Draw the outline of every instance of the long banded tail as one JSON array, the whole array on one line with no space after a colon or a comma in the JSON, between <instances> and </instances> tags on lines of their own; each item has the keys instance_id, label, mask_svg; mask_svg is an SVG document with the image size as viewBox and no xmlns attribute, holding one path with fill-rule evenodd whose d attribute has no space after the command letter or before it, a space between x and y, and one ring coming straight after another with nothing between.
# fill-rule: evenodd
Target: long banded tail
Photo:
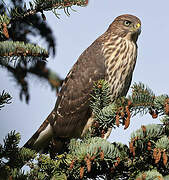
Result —
<instances>
[{"instance_id":1,"label":"long banded tail","mask_svg":"<svg viewBox=\"0 0 169 180\"><path fill-rule=\"evenodd\" d=\"M53 133L52 126L50 124L49 119L51 115L51 113L48 117L42 124L39 128L33 135L25 144L23 147L24 147L35 150L38 152L41 151L43 151L44 148L47 147L53 135Z\"/></svg>"}]
</instances>

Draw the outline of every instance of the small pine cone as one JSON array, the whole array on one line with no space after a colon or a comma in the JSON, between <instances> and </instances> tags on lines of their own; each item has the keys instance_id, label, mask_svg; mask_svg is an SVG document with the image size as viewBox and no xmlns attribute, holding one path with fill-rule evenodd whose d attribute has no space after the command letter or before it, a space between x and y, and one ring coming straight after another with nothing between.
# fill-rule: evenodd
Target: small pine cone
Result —
<instances>
[{"instance_id":1,"label":"small pine cone","mask_svg":"<svg viewBox=\"0 0 169 180\"><path fill-rule=\"evenodd\" d=\"M133 147L133 157L135 157L135 147Z\"/></svg>"},{"instance_id":2,"label":"small pine cone","mask_svg":"<svg viewBox=\"0 0 169 180\"><path fill-rule=\"evenodd\" d=\"M155 162L156 164L160 161L161 157L161 151L162 150L158 149L158 152L156 156Z\"/></svg>"},{"instance_id":3,"label":"small pine cone","mask_svg":"<svg viewBox=\"0 0 169 180\"><path fill-rule=\"evenodd\" d=\"M118 162L115 162L114 165L116 168L118 166Z\"/></svg>"},{"instance_id":4,"label":"small pine cone","mask_svg":"<svg viewBox=\"0 0 169 180\"><path fill-rule=\"evenodd\" d=\"M89 159L92 161L97 157L94 155Z\"/></svg>"},{"instance_id":5,"label":"small pine cone","mask_svg":"<svg viewBox=\"0 0 169 180\"><path fill-rule=\"evenodd\" d=\"M96 120L96 122L94 122L93 126L97 128L99 128L99 124Z\"/></svg>"},{"instance_id":6,"label":"small pine cone","mask_svg":"<svg viewBox=\"0 0 169 180\"><path fill-rule=\"evenodd\" d=\"M103 160L104 160L104 152L102 150L100 153L100 159Z\"/></svg>"},{"instance_id":7,"label":"small pine cone","mask_svg":"<svg viewBox=\"0 0 169 180\"><path fill-rule=\"evenodd\" d=\"M84 166L81 166L80 169L80 179L82 179L84 175Z\"/></svg>"},{"instance_id":8,"label":"small pine cone","mask_svg":"<svg viewBox=\"0 0 169 180\"><path fill-rule=\"evenodd\" d=\"M117 157L117 162L120 163L120 157Z\"/></svg>"},{"instance_id":9,"label":"small pine cone","mask_svg":"<svg viewBox=\"0 0 169 180\"><path fill-rule=\"evenodd\" d=\"M120 118L119 114L117 114L116 117L116 121L115 122L117 127L119 127L120 121L119 122Z\"/></svg>"},{"instance_id":10,"label":"small pine cone","mask_svg":"<svg viewBox=\"0 0 169 180\"><path fill-rule=\"evenodd\" d=\"M118 166L119 162L120 164L120 158L118 156L117 160L114 165L116 166L114 167Z\"/></svg>"},{"instance_id":11,"label":"small pine cone","mask_svg":"<svg viewBox=\"0 0 169 180\"><path fill-rule=\"evenodd\" d=\"M153 119L157 118L158 116L158 112L157 111L153 111L152 114L151 114Z\"/></svg>"},{"instance_id":12,"label":"small pine cone","mask_svg":"<svg viewBox=\"0 0 169 180\"><path fill-rule=\"evenodd\" d=\"M8 29L7 28L7 24L5 23L3 23L3 34L8 40L9 38Z\"/></svg>"},{"instance_id":13,"label":"small pine cone","mask_svg":"<svg viewBox=\"0 0 169 180\"><path fill-rule=\"evenodd\" d=\"M103 129L101 132L101 138L104 138L105 134L105 131Z\"/></svg>"},{"instance_id":14,"label":"small pine cone","mask_svg":"<svg viewBox=\"0 0 169 180\"><path fill-rule=\"evenodd\" d=\"M100 82L97 87L100 89L102 88L102 84Z\"/></svg>"},{"instance_id":15,"label":"small pine cone","mask_svg":"<svg viewBox=\"0 0 169 180\"><path fill-rule=\"evenodd\" d=\"M154 148L153 153L153 158L156 159L157 155L157 148Z\"/></svg>"},{"instance_id":16,"label":"small pine cone","mask_svg":"<svg viewBox=\"0 0 169 180\"><path fill-rule=\"evenodd\" d=\"M91 160L89 158L85 157L86 164L87 168L87 171L90 172L91 170Z\"/></svg>"},{"instance_id":17,"label":"small pine cone","mask_svg":"<svg viewBox=\"0 0 169 180\"><path fill-rule=\"evenodd\" d=\"M129 127L130 123L130 117L128 117L125 119L125 123L124 126L125 124L124 129L127 129Z\"/></svg>"},{"instance_id":18,"label":"small pine cone","mask_svg":"<svg viewBox=\"0 0 169 180\"><path fill-rule=\"evenodd\" d=\"M124 118L125 114L122 110L120 113L122 120Z\"/></svg>"},{"instance_id":19,"label":"small pine cone","mask_svg":"<svg viewBox=\"0 0 169 180\"><path fill-rule=\"evenodd\" d=\"M150 152L151 148L151 142L149 140L147 150L149 150Z\"/></svg>"},{"instance_id":20,"label":"small pine cone","mask_svg":"<svg viewBox=\"0 0 169 180\"><path fill-rule=\"evenodd\" d=\"M155 158L155 164L156 164L161 160L157 158L156 160Z\"/></svg>"},{"instance_id":21,"label":"small pine cone","mask_svg":"<svg viewBox=\"0 0 169 180\"><path fill-rule=\"evenodd\" d=\"M165 102L164 109L166 114L169 115L169 98L167 98Z\"/></svg>"},{"instance_id":22,"label":"small pine cone","mask_svg":"<svg viewBox=\"0 0 169 180\"><path fill-rule=\"evenodd\" d=\"M129 106L127 106L125 107L126 111L128 117L131 117L131 112L130 114Z\"/></svg>"},{"instance_id":23,"label":"small pine cone","mask_svg":"<svg viewBox=\"0 0 169 180\"><path fill-rule=\"evenodd\" d=\"M151 151L151 146L148 146L147 149L149 151Z\"/></svg>"},{"instance_id":24,"label":"small pine cone","mask_svg":"<svg viewBox=\"0 0 169 180\"><path fill-rule=\"evenodd\" d=\"M130 113L129 106L125 106L127 107L124 109L126 109L127 117L125 120L125 125L124 129L127 129L129 127L130 123L131 114Z\"/></svg>"},{"instance_id":25,"label":"small pine cone","mask_svg":"<svg viewBox=\"0 0 169 180\"><path fill-rule=\"evenodd\" d=\"M87 154L87 158L90 159L91 157L91 156L88 152Z\"/></svg>"},{"instance_id":26,"label":"small pine cone","mask_svg":"<svg viewBox=\"0 0 169 180\"><path fill-rule=\"evenodd\" d=\"M161 176L157 176L158 180L164 180Z\"/></svg>"},{"instance_id":27,"label":"small pine cone","mask_svg":"<svg viewBox=\"0 0 169 180\"><path fill-rule=\"evenodd\" d=\"M146 174L144 172L142 175L142 180L146 180Z\"/></svg>"},{"instance_id":28,"label":"small pine cone","mask_svg":"<svg viewBox=\"0 0 169 180\"><path fill-rule=\"evenodd\" d=\"M163 164L166 166L168 159L168 157L165 151L163 153Z\"/></svg>"},{"instance_id":29,"label":"small pine cone","mask_svg":"<svg viewBox=\"0 0 169 180\"><path fill-rule=\"evenodd\" d=\"M144 133L146 132L146 126L142 125L141 127Z\"/></svg>"},{"instance_id":30,"label":"small pine cone","mask_svg":"<svg viewBox=\"0 0 169 180\"><path fill-rule=\"evenodd\" d=\"M129 144L130 153L134 152L133 151L133 146L134 148L133 143L133 142L132 140Z\"/></svg>"},{"instance_id":31,"label":"small pine cone","mask_svg":"<svg viewBox=\"0 0 169 180\"><path fill-rule=\"evenodd\" d=\"M128 106L131 106L132 104L131 100L128 100Z\"/></svg>"},{"instance_id":32,"label":"small pine cone","mask_svg":"<svg viewBox=\"0 0 169 180\"><path fill-rule=\"evenodd\" d=\"M74 166L75 160L72 160L71 164L70 165L69 169L72 170Z\"/></svg>"}]
</instances>

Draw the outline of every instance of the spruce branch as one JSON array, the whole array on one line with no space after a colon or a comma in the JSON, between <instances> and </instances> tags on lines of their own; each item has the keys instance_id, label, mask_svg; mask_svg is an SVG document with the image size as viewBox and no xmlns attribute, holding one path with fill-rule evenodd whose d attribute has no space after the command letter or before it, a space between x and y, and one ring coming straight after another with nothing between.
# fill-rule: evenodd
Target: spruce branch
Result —
<instances>
[{"instance_id":1,"label":"spruce branch","mask_svg":"<svg viewBox=\"0 0 169 180\"><path fill-rule=\"evenodd\" d=\"M64 9L64 12L68 15L70 15L69 11L69 7L71 9L72 6L77 5L75 6L80 6L82 7L87 5L88 4L88 0L52 0L48 1L38 0L34 0L34 2L29 2L29 4L30 8L28 9L25 4L23 9L18 9L16 8L11 11L11 22L13 22L17 20L21 20L33 15L39 12L42 13L42 17L45 21L46 19L46 18L43 12L43 11L47 11L52 10L56 16L57 17L58 17L58 13L56 13L56 9Z\"/></svg>"},{"instance_id":2,"label":"spruce branch","mask_svg":"<svg viewBox=\"0 0 169 180\"><path fill-rule=\"evenodd\" d=\"M169 163L168 159L169 155L168 122L168 108L169 104L168 95L155 96L153 92L148 88L141 84L135 84L131 96L120 98L113 102L110 101L109 88L105 81L102 80L95 84L92 96L91 106L93 110L95 119L94 127L100 130L117 125L117 120L126 127L125 120L131 118L131 114L135 114L139 113L143 114L149 112L151 107L151 113L152 117L156 117L153 113L158 113L158 115L162 116L162 124L158 124L142 125L141 128L132 133L129 147L120 143L111 143L104 139L99 137L87 137L82 140L80 139L72 139L68 147L68 151L63 154L53 156L53 160L47 155L42 155L38 156L35 152L25 148L19 149L18 144L20 139L20 135L14 132L10 133L4 140L4 146L0 145L0 172L2 177L26 179L34 179L35 176L38 180L45 179L92 179L96 179L100 177L114 180L119 179L127 179L131 180L136 179L143 179L168 178L169 172ZM19 169L26 161L31 170L25 173ZM36 162L28 160L36 158ZM103 131L97 131L98 135ZM105 122L101 121L105 118Z\"/></svg>"},{"instance_id":3,"label":"spruce branch","mask_svg":"<svg viewBox=\"0 0 169 180\"><path fill-rule=\"evenodd\" d=\"M165 151L167 150L168 152L168 156L169 154L169 148L168 150L169 144L169 140L167 136L165 136L167 135L163 136L159 139L158 140L156 143L156 148L158 148Z\"/></svg>"},{"instance_id":4,"label":"spruce branch","mask_svg":"<svg viewBox=\"0 0 169 180\"><path fill-rule=\"evenodd\" d=\"M118 166L122 166L121 161L127 156L126 151L125 153L126 148L124 145L120 144L112 144L104 139L97 137L93 137L95 138L90 138L83 141L73 140L71 142L69 146L70 152L71 157L72 155L72 160L70 165L69 170L68 178L73 179L80 179L95 178L103 174L107 176L110 172L111 175L111 171L115 171Z\"/></svg>"},{"instance_id":5,"label":"spruce branch","mask_svg":"<svg viewBox=\"0 0 169 180\"><path fill-rule=\"evenodd\" d=\"M107 132L109 127L110 128L115 128L115 126L119 126L120 124L124 125L124 129L127 129L129 127L131 118L139 113L143 115L143 114L150 113L152 117L153 118L157 118L158 114L160 116L169 115L169 96L165 95L155 96L152 90L141 83L136 84L136 82L132 87L132 94L127 97L121 97L110 103L111 96L110 98L110 96L108 84L103 80L102 80L98 82L98 84L94 86L94 90L92 96L91 104L92 112L93 110L95 120L93 124L93 135L101 136L102 133L104 137L105 132Z\"/></svg>"},{"instance_id":6,"label":"spruce branch","mask_svg":"<svg viewBox=\"0 0 169 180\"><path fill-rule=\"evenodd\" d=\"M62 84L63 80L54 72L50 69L46 67L46 62L44 61L37 61L35 60L33 64L30 65L32 66L28 66L22 63L25 61L17 62L19 63L15 66L17 67L13 67L11 63L5 64L1 64L1 66L10 72L12 77L21 88L20 93L20 99L22 100L24 96L27 104L28 103L30 98L28 86L28 82L26 78L28 74L34 75L36 77L40 78L41 81L39 82L46 81L50 85L52 89L56 90L56 96L59 91L59 89Z\"/></svg>"},{"instance_id":7,"label":"spruce branch","mask_svg":"<svg viewBox=\"0 0 169 180\"><path fill-rule=\"evenodd\" d=\"M53 71L49 68L46 67L46 62L38 61L35 65L27 69L27 73L32 74L37 76L42 80L46 80L49 84L51 87L51 88L56 90L56 95L59 91L59 87L60 88L63 82L63 79L60 78L58 74Z\"/></svg>"},{"instance_id":8,"label":"spruce branch","mask_svg":"<svg viewBox=\"0 0 169 180\"><path fill-rule=\"evenodd\" d=\"M2 152L3 157L8 161L5 164L13 168L17 167L21 165L29 160L35 156L35 152L29 149L24 148L20 149L18 145L20 141L20 134L15 132L16 131L12 131L5 137L4 142L4 144Z\"/></svg>"},{"instance_id":9,"label":"spruce branch","mask_svg":"<svg viewBox=\"0 0 169 180\"><path fill-rule=\"evenodd\" d=\"M133 115L135 115L139 113L140 113L144 114L148 112L148 109L154 105L154 100L155 96L153 92L150 88L146 86L142 83L134 83L131 88L132 89L132 93L128 98L132 103L133 105L131 110L133 111Z\"/></svg>"},{"instance_id":10,"label":"spruce branch","mask_svg":"<svg viewBox=\"0 0 169 180\"><path fill-rule=\"evenodd\" d=\"M142 125L140 129L137 130L131 134L131 141L134 140L139 139L143 139L147 138L150 139L154 137L158 138L161 137L161 136L164 132L164 128L162 124L161 125L157 124L150 124L146 126L144 125Z\"/></svg>"},{"instance_id":11,"label":"spruce branch","mask_svg":"<svg viewBox=\"0 0 169 180\"><path fill-rule=\"evenodd\" d=\"M8 179L11 175L11 179L13 177L25 177L24 172L23 173L20 169L24 163L25 164L28 160L34 159L36 155L37 156L35 152L29 149L23 148L19 148L18 143L19 145L20 139L20 134L15 132L16 131L11 131L4 139L4 143L2 146L0 143L0 179Z\"/></svg>"},{"instance_id":12,"label":"spruce branch","mask_svg":"<svg viewBox=\"0 0 169 180\"><path fill-rule=\"evenodd\" d=\"M5 92L5 90L3 90L0 96L0 111L3 106L4 108L4 104L10 104L11 102L12 96L11 98L10 94Z\"/></svg>"},{"instance_id":13,"label":"spruce branch","mask_svg":"<svg viewBox=\"0 0 169 180\"><path fill-rule=\"evenodd\" d=\"M11 41L2 41L4 42L0 42L0 63L3 64L8 64L9 62L10 61L15 60L13 61L20 60L27 60L28 58L29 62L31 59L34 59L30 57L35 57L39 60L45 60L48 56L48 52L44 49L40 47L37 45L27 43L16 41L17 42Z\"/></svg>"},{"instance_id":14,"label":"spruce branch","mask_svg":"<svg viewBox=\"0 0 169 180\"><path fill-rule=\"evenodd\" d=\"M157 170L153 169L154 170L145 171L147 172L142 172L137 175L136 180L144 180L142 179L149 180L163 180L163 178L162 174L160 174Z\"/></svg>"},{"instance_id":15,"label":"spruce branch","mask_svg":"<svg viewBox=\"0 0 169 180\"><path fill-rule=\"evenodd\" d=\"M156 168L158 172L164 175L168 175L169 173L169 161L168 163L169 152L168 145L169 141L167 136L166 135L165 128L163 125L155 124L149 124L151 125L143 126L131 135L131 140L129 144L130 153L130 157L132 160L132 166L129 168L132 175L133 176L135 176L137 171L141 172L144 171L151 170L154 168Z\"/></svg>"},{"instance_id":16,"label":"spruce branch","mask_svg":"<svg viewBox=\"0 0 169 180\"><path fill-rule=\"evenodd\" d=\"M169 179L169 175L165 176L164 175L164 180L168 180Z\"/></svg>"},{"instance_id":17,"label":"spruce branch","mask_svg":"<svg viewBox=\"0 0 169 180\"><path fill-rule=\"evenodd\" d=\"M130 143L130 150L127 146L120 143L111 143L102 138L96 137L86 139L82 140L72 139L69 145L69 152L60 155L56 155L53 160L47 155L43 155L37 156L37 154L32 151L25 148L19 149L17 145L19 141L20 136L18 134L14 138L15 132L8 135L5 141L5 144L10 144L6 149L1 144L0 149L1 161L0 168L1 166L0 172L7 175L6 177L25 179L34 179L36 176L38 180L49 179L63 179L67 180L71 179L95 179L99 177L110 179L127 179L131 180L136 178L143 177L142 175L146 173L147 177L155 177L155 174L161 174L161 177L169 175L169 170L167 158L168 156L168 149L163 149L157 150L156 156L159 158L159 152L161 153L160 158L161 160L157 163L155 162L153 148L160 144L166 143L168 140L167 136L165 136L165 132L162 128L163 126L158 127L159 125L154 126L148 125L135 132L136 136L138 135L138 131L143 131L144 135L144 139L138 138L131 138L136 140L133 141L133 148ZM35 158L36 156L37 162L32 161L26 164L31 168L29 172L24 172L19 169L21 159L22 163L29 160L31 158ZM15 161L11 161L10 158L8 160L8 165L4 164L7 162L2 160L10 156L12 153L15 158ZM9 155L2 154L6 151L9 152L9 149L15 149L16 152L7 153ZM147 147L151 145L147 141L152 142L151 149ZM131 153L132 148L135 149L135 154ZM141 147L139 144L141 141L143 144ZM156 169L156 173L153 173L153 169ZM16 153L20 152L18 156L16 156ZM168 147L168 143L164 148Z\"/></svg>"}]
</instances>

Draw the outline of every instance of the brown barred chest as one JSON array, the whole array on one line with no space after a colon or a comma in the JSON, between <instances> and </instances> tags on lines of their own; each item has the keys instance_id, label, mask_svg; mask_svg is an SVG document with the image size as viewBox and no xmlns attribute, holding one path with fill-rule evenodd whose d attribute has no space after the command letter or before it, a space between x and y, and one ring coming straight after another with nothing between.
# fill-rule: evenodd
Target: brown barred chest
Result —
<instances>
[{"instance_id":1,"label":"brown barred chest","mask_svg":"<svg viewBox=\"0 0 169 180\"><path fill-rule=\"evenodd\" d=\"M125 96L127 94L131 81L136 61L137 55L137 48L135 43L129 40L119 37L115 36L104 44L102 50L104 56L106 60L105 59L106 75L106 80L108 81L110 88L112 101L116 98L121 96Z\"/></svg>"}]
</instances>

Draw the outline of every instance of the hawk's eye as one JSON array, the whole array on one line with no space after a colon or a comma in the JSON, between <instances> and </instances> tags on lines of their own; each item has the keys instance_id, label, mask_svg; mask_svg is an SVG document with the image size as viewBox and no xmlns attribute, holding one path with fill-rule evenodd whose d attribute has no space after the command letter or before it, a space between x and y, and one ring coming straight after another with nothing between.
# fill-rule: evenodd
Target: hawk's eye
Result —
<instances>
[{"instance_id":1,"label":"hawk's eye","mask_svg":"<svg viewBox=\"0 0 169 180\"><path fill-rule=\"evenodd\" d=\"M125 20L124 23L125 26L129 26L131 23L131 21Z\"/></svg>"}]
</instances>

